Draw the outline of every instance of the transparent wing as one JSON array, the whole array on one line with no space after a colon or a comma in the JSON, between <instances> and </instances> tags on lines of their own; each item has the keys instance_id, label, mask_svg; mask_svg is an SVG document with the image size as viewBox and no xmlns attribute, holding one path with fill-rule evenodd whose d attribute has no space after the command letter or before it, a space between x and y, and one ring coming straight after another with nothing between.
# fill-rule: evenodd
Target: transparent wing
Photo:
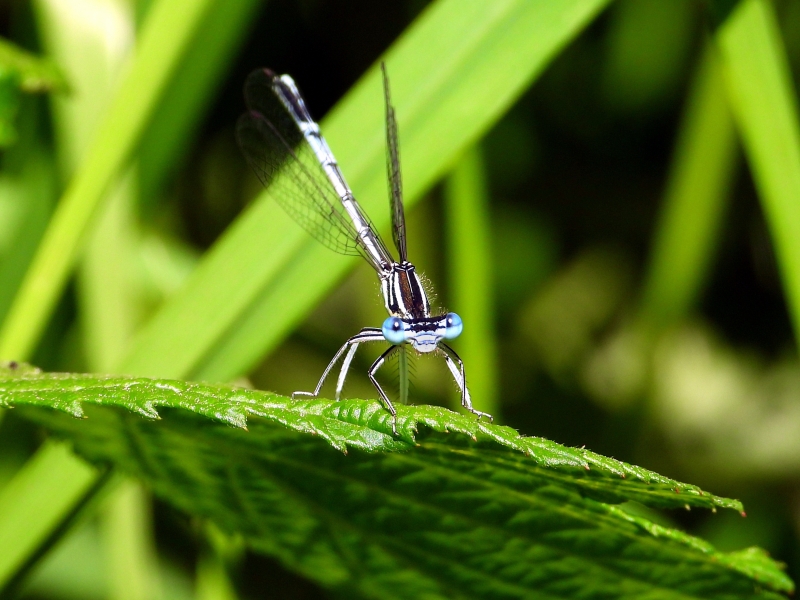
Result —
<instances>
[{"instance_id":1,"label":"transparent wing","mask_svg":"<svg viewBox=\"0 0 800 600\"><path fill-rule=\"evenodd\" d=\"M393 240L401 261L407 261L407 253L406 232L403 203L398 136L395 112L391 102L388 76L384 63L381 63L384 87L386 119L386 134L387 148L386 155L388 184L389 184Z\"/></svg>"},{"instance_id":2,"label":"transparent wing","mask_svg":"<svg viewBox=\"0 0 800 600\"><path fill-rule=\"evenodd\" d=\"M252 72L245 85L245 98L249 110L239 118L237 125L237 140L246 159L270 194L293 219L310 234L327 247L337 252L350 255L361 254L373 264L374 260L364 250L357 231L342 205L342 201L300 127L306 126L306 121L298 121L289 112L276 91L276 85L282 85L280 78L270 71L263 69ZM303 114L308 115L298 95L296 99ZM319 128L308 116L308 127ZM347 187L342 179L341 186Z\"/></svg>"}]
</instances>

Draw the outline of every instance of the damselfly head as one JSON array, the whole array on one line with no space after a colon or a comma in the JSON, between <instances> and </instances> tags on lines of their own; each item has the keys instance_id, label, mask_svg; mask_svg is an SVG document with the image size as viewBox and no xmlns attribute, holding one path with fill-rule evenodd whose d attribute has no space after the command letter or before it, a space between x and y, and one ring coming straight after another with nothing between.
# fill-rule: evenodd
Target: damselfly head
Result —
<instances>
[{"instance_id":1,"label":"damselfly head","mask_svg":"<svg viewBox=\"0 0 800 600\"><path fill-rule=\"evenodd\" d=\"M394 345L409 343L420 353L426 353L434 351L442 339L450 340L459 336L464 328L461 318L455 313L448 313L442 316L424 319L405 319L394 316L388 317L384 322L381 329L384 339Z\"/></svg>"}]
</instances>

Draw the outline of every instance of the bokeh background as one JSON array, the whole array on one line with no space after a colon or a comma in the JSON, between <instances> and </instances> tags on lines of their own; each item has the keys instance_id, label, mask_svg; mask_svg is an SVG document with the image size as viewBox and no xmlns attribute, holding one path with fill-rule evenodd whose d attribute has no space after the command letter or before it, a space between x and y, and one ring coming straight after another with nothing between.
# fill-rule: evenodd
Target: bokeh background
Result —
<instances>
[{"instance_id":1,"label":"bokeh background","mask_svg":"<svg viewBox=\"0 0 800 600\"><path fill-rule=\"evenodd\" d=\"M725 551L758 544L786 563L792 578L800 576L800 363L771 236L726 104L714 97L713 82L720 77L710 45L723 4L688 0L616 0L576 38L488 133L407 215L410 258L429 280L437 306L463 314L465 335L453 344L465 360L476 405L523 433L590 449L744 501L748 516L691 511L647 516L699 535ZM261 190L235 145L234 124L244 107L240 89L249 71L262 65L294 76L313 114L321 119L424 9L420 0L379 3L366 0L271 0L250 3L216 82L185 109L191 114L183 134L166 139L148 138L139 173L127 176L135 198L131 239L122 239L135 257L134 299L128 307L139 325L182 284L197 262ZM3 151L0 177L0 315L7 311L27 259L92 130L72 124L101 108L123 69L149 2L90 0L70 2L13 0L0 4L0 34L32 52L52 56L71 91L21 98L16 120L17 140ZM385 317L375 276L366 264L355 264L351 273L248 377L253 386L285 393L311 388L340 343L363 326L378 326ZM24 594L30 598L112 598L105 538L115 510L109 507L71 532L35 573ZM138 490L143 526L152 523L160 598L189 598L204 543L197 524ZM77 276L61 302L33 361L50 370L100 371L113 360L91 345L91 278ZM318 597L324 593L268 560L232 549L241 595L257 598L267 581L276 598ZM459 406L455 387L441 360L419 359L412 363L411 402ZM39 433L9 413L0 421L0 465L7 480L40 443ZM800 74L800 1L778 0L772 3L796 90ZM102 34L107 70L82 74L80 51L70 54L70 28L89 19ZM682 268L680 250L694 247L697 230L687 228L685 241L671 229L677 205L684 206L683 221L704 231L683 283L671 285L670 264ZM346 387L349 397L375 397L365 371L380 349L359 351ZM688 157L700 145L709 156L698 174L687 174ZM391 367L383 374L387 389L398 389ZM95 107L85 99L86 90L97 90ZM28 222L25 243L14 236Z\"/></svg>"}]
</instances>

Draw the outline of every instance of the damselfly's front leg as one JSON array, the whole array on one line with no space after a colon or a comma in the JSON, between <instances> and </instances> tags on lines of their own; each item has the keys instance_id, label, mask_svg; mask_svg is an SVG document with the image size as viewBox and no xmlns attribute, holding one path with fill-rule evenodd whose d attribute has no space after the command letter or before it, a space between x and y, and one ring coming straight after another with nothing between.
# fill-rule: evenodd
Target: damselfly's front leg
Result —
<instances>
[{"instance_id":1,"label":"damselfly's front leg","mask_svg":"<svg viewBox=\"0 0 800 600\"><path fill-rule=\"evenodd\" d=\"M487 417L490 421L494 421L492 415L477 410L473 408L470 395L466 384L465 373L463 362L454 350L445 344L440 342L438 345L444 355L447 365L454 377L462 393L462 406L469 411L478 416L478 420L483 417Z\"/></svg>"},{"instance_id":2,"label":"damselfly's front leg","mask_svg":"<svg viewBox=\"0 0 800 600\"><path fill-rule=\"evenodd\" d=\"M397 417L396 410L387 395L382 388L375 377L377 371L391 354L399 349L401 347L393 345L380 355L369 369L368 376L377 390L388 411L389 411L392 417L392 430L394 435L397 435L396 425Z\"/></svg>"},{"instance_id":3,"label":"damselfly's front leg","mask_svg":"<svg viewBox=\"0 0 800 600\"><path fill-rule=\"evenodd\" d=\"M337 352L323 373L314 391L312 392L298 391L292 392L292 399L301 396L316 398L329 374L344 352L349 348L349 351L344 359L337 383L336 394L336 400L339 400L340 396L349 368L358 345L365 342L380 341L386 341L380 329L378 328L367 327L362 329L359 333L349 338Z\"/></svg>"}]
</instances>

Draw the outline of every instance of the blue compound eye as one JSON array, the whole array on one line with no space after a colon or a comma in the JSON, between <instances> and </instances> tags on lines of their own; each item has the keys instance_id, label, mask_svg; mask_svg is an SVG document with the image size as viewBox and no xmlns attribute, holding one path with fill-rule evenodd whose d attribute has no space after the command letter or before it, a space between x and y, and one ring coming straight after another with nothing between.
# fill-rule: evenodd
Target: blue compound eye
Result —
<instances>
[{"instance_id":1,"label":"blue compound eye","mask_svg":"<svg viewBox=\"0 0 800 600\"><path fill-rule=\"evenodd\" d=\"M445 331L444 338L449 340L457 338L462 333L463 327L462 319L455 313L448 313L445 317Z\"/></svg>"},{"instance_id":2,"label":"blue compound eye","mask_svg":"<svg viewBox=\"0 0 800 600\"><path fill-rule=\"evenodd\" d=\"M385 339L392 344L397 345L404 343L406 340L405 324L399 317L388 317L384 322L382 326L382 332Z\"/></svg>"}]
</instances>

